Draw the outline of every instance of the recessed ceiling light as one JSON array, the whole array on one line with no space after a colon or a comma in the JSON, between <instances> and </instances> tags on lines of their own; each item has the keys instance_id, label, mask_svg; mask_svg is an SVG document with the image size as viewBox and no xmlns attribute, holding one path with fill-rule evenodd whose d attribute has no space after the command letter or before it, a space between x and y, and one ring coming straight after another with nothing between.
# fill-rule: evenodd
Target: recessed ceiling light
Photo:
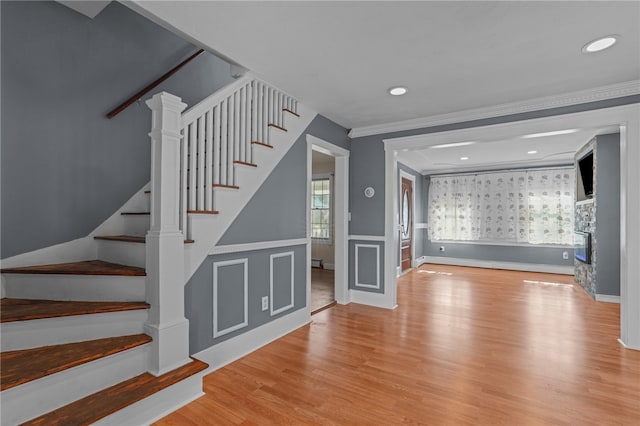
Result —
<instances>
[{"instance_id":1,"label":"recessed ceiling light","mask_svg":"<svg viewBox=\"0 0 640 426\"><path fill-rule=\"evenodd\" d=\"M464 160L462 161L467 160L470 158L468 157L460 157L460 160Z\"/></svg>"},{"instance_id":2,"label":"recessed ceiling light","mask_svg":"<svg viewBox=\"0 0 640 426\"><path fill-rule=\"evenodd\" d=\"M575 129L567 129L565 130L553 131L547 132L530 134L522 136L524 138L534 138L552 136L575 133L579 130Z\"/></svg>"},{"instance_id":3,"label":"recessed ceiling light","mask_svg":"<svg viewBox=\"0 0 640 426\"><path fill-rule=\"evenodd\" d=\"M447 148L465 146L471 145L477 143L474 141L466 141L468 142L464 142L452 143L435 145L428 147L434 149Z\"/></svg>"},{"instance_id":4,"label":"recessed ceiling light","mask_svg":"<svg viewBox=\"0 0 640 426\"><path fill-rule=\"evenodd\" d=\"M407 93L407 88L400 86L396 86L398 87L393 87L388 90L389 94L393 95L394 96L398 96L403 95Z\"/></svg>"},{"instance_id":5,"label":"recessed ceiling light","mask_svg":"<svg viewBox=\"0 0 640 426\"><path fill-rule=\"evenodd\" d=\"M590 42L583 46L582 51L584 53L593 53L601 51L606 49L612 46L617 42L618 36L614 35L609 35Z\"/></svg>"},{"instance_id":6,"label":"recessed ceiling light","mask_svg":"<svg viewBox=\"0 0 640 426\"><path fill-rule=\"evenodd\" d=\"M526 153L528 154L535 154L538 152L535 150L531 150Z\"/></svg>"}]
</instances>

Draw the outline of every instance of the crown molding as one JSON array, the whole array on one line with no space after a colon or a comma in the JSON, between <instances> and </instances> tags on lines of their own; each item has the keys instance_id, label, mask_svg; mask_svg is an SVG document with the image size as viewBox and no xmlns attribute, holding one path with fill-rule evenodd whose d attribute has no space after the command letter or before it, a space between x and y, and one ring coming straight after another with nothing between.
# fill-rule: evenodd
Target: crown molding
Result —
<instances>
[{"instance_id":1,"label":"crown molding","mask_svg":"<svg viewBox=\"0 0 640 426\"><path fill-rule=\"evenodd\" d=\"M497 117L567 106L604 100L640 94L640 79L559 95L542 97L520 102L516 102L438 115L414 119L376 125L353 128L349 133L349 137L353 138L432 127L442 125Z\"/></svg>"}]
</instances>

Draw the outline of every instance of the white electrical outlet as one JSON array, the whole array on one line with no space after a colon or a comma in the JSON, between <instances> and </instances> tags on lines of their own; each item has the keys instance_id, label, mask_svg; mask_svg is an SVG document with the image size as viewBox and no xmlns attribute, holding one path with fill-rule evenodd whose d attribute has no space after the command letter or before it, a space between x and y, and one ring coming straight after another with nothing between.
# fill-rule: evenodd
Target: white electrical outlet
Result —
<instances>
[{"instance_id":1,"label":"white electrical outlet","mask_svg":"<svg viewBox=\"0 0 640 426\"><path fill-rule=\"evenodd\" d=\"M568 251L564 251L562 254L563 259L568 259L569 257Z\"/></svg>"},{"instance_id":2,"label":"white electrical outlet","mask_svg":"<svg viewBox=\"0 0 640 426\"><path fill-rule=\"evenodd\" d=\"M439 250L442 252L446 251L445 250L445 247L444 246L440 246Z\"/></svg>"},{"instance_id":3,"label":"white electrical outlet","mask_svg":"<svg viewBox=\"0 0 640 426\"><path fill-rule=\"evenodd\" d=\"M266 311L268 309L269 305L269 300L268 296L264 296L263 298L262 296L262 311Z\"/></svg>"}]
</instances>

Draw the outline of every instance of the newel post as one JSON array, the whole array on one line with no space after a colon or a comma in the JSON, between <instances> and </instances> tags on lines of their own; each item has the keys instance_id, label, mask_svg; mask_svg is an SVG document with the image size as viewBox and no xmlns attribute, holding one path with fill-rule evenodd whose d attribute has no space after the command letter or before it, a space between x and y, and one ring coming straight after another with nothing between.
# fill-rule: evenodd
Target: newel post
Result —
<instances>
[{"instance_id":1,"label":"newel post","mask_svg":"<svg viewBox=\"0 0 640 426\"><path fill-rule=\"evenodd\" d=\"M188 321L184 315L184 236L179 228L180 172L180 150L181 114L186 106L179 97L163 92L154 96L146 103L152 111L151 148L151 225L146 237L146 298L151 307L148 320L145 324L145 332L153 338L149 372L155 375L161 375L191 361L189 357L189 332Z\"/></svg>"}]
</instances>

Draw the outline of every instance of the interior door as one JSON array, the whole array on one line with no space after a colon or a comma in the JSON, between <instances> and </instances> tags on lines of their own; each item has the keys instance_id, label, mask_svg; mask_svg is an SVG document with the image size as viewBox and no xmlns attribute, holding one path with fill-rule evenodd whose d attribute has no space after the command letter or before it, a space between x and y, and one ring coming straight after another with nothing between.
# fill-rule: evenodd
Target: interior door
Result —
<instances>
[{"instance_id":1,"label":"interior door","mask_svg":"<svg viewBox=\"0 0 640 426\"><path fill-rule=\"evenodd\" d=\"M413 199L413 190L412 181L403 177L402 179L401 202L401 206L400 210L401 214L401 267L402 271L410 268L412 264L412 251L413 207L412 203Z\"/></svg>"}]
</instances>

